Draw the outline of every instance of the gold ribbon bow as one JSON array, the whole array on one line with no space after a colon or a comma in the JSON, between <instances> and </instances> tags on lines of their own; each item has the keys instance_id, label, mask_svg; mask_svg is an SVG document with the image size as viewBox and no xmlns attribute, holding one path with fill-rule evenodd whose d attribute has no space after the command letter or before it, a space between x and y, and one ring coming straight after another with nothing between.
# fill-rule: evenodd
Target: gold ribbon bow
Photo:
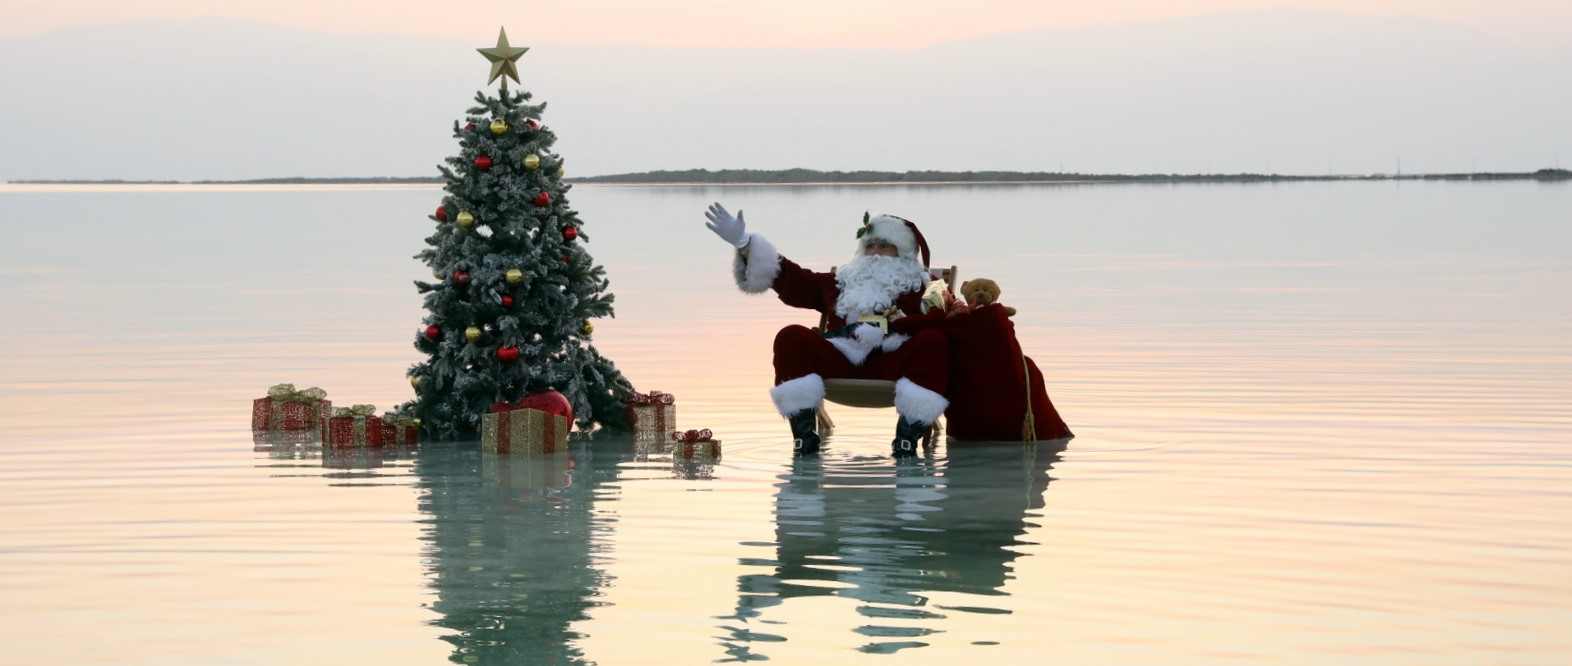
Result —
<instances>
[{"instance_id":1,"label":"gold ribbon bow","mask_svg":"<svg viewBox=\"0 0 1572 666\"><path fill-rule=\"evenodd\" d=\"M326 398L326 391L315 386L297 391L292 383L285 383L272 386L268 389L267 394L275 403L289 403L296 402L317 405Z\"/></svg>"},{"instance_id":2,"label":"gold ribbon bow","mask_svg":"<svg viewBox=\"0 0 1572 666\"><path fill-rule=\"evenodd\" d=\"M374 416L376 407L368 404L357 404L350 407L336 407L333 411L333 417L353 417L360 418Z\"/></svg>"},{"instance_id":3,"label":"gold ribbon bow","mask_svg":"<svg viewBox=\"0 0 1572 666\"><path fill-rule=\"evenodd\" d=\"M389 412L384 414L382 418L382 423L386 425L391 425L396 428L411 427L417 427L419 423L418 419L412 416L397 414Z\"/></svg>"}]
</instances>

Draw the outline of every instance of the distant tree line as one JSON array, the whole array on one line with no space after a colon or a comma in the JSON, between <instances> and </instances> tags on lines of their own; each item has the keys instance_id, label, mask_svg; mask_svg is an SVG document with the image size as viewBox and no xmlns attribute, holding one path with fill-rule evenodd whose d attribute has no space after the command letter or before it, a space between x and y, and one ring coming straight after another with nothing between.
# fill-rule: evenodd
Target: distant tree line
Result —
<instances>
[{"instance_id":1,"label":"distant tree line","mask_svg":"<svg viewBox=\"0 0 1572 666\"><path fill-rule=\"evenodd\" d=\"M1093 174L1050 172L984 171L824 171L797 168L780 170L726 169L665 170L566 179L575 183L631 184L818 184L1073 183L1106 182L1173 183L1207 183L1375 180L1516 180L1560 181L1572 180L1572 169L1548 168L1530 172L1489 172L1436 174L1294 175L1238 173L1234 174ZM439 184L445 182L442 177L353 177L331 178L288 177L229 181L117 180L15 180L7 182L21 184Z\"/></svg>"}]
</instances>

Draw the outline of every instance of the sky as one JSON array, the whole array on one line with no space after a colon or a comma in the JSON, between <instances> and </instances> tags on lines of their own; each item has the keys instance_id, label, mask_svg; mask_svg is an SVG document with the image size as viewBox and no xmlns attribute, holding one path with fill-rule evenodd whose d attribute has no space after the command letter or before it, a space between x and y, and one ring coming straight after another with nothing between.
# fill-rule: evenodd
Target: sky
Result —
<instances>
[{"instance_id":1,"label":"sky","mask_svg":"<svg viewBox=\"0 0 1572 666\"><path fill-rule=\"evenodd\" d=\"M970 0L961 3L906 0L584 0L551 3L324 0L115 0L4 0L0 28L0 179L224 179L427 175L454 149L448 127L485 83L486 64L474 49L495 44L498 25L530 52L519 64L524 88L552 106L546 117L575 176L686 169L765 169L1345 174L1524 171L1572 165L1572 88L1564 84L1572 63L1572 3L1565 0ZM100 112L83 124L74 112L86 91Z\"/></svg>"},{"instance_id":2,"label":"sky","mask_svg":"<svg viewBox=\"0 0 1572 666\"><path fill-rule=\"evenodd\" d=\"M1053 27L1077 27L1260 9L1290 8L1364 15L1415 17L1465 25L1496 36L1528 44L1548 44L1565 36L1572 25L1572 2L1561 0L969 0L961 2L926 0L575 0L568 2L381 0L7 0L0 12L0 39L34 35L57 29L109 24L148 18L229 17L322 32L365 32L462 39L477 39L476 25L506 25L532 43L641 46L847 48L918 49L947 41Z\"/></svg>"}]
</instances>

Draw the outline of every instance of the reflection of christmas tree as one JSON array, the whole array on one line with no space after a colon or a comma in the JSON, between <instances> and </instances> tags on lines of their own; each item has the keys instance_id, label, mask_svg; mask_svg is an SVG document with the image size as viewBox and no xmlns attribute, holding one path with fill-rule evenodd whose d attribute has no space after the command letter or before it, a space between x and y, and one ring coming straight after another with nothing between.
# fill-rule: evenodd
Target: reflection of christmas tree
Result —
<instances>
[{"instance_id":1,"label":"reflection of christmas tree","mask_svg":"<svg viewBox=\"0 0 1572 666\"><path fill-rule=\"evenodd\" d=\"M497 401L513 401L528 393L554 389L568 397L580 428L621 425L622 406L633 390L615 367L588 343L594 318L612 315L612 299L603 271L583 248L588 238L576 213L568 205L561 158L550 151L556 136L537 121L546 104L529 104L531 93L507 91L507 77L518 81L515 61L528 49L509 46L504 32L495 48L479 49L493 63L491 80L504 77L497 98L479 92L466 125L453 124L461 150L440 169L447 180L443 202L432 217L438 227L417 257L432 267L436 282L417 282L429 312L414 344L431 358L412 367L409 373L418 397L405 408L421 418L426 436L441 440L476 437L480 415Z\"/></svg>"},{"instance_id":2,"label":"reflection of christmas tree","mask_svg":"<svg viewBox=\"0 0 1572 666\"><path fill-rule=\"evenodd\" d=\"M739 601L726 650L733 660L768 659L757 651L783 639L755 629L769 626L756 621L769 609L795 597L836 595L858 602L858 612L877 621L857 631L881 639L860 648L868 652L889 652L924 645L920 637L939 631L931 626L944 618L943 611L929 607L928 592L942 592L1001 597L1028 526L1028 512L1042 507L1050 469L1064 447L1063 439L1012 446L948 449L949 458L941 468L920 463L902 467L884 483L872 483L858 470L849 474L826 468L820 459L800 458L776 488L776 552L770 573L745 574L739 578ZM990 612L978 606L968 610Z\"/></svg>"},{"instance_id":3,"label":"reflection of christmas tree","mask_svg":"<svg viewBox=\"0 0 1572 666\"><path fill-rule=\"evenodd\" d=\"M573 625L584 620L609 580L597 562L611 519L593 509L596 489L617 479L616 460L595 464L586 448L578 448L569 456L507 456L449 447L431 447L420 452L415 467L423 494L418 508L427 515L426 549L439 626L453 631L443 638L454 646L450 661L468 664L585 664Z\"/></svg>"}]
</instances>

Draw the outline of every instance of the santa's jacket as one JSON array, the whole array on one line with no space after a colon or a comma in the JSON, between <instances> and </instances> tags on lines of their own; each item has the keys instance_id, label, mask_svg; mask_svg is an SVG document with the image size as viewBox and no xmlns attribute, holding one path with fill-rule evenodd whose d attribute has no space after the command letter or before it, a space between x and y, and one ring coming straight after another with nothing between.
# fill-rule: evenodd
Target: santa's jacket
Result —
<instances>
[{"instance_id":1,"label":"santa's jacket","mask_svg":"<svg viewBox=\"0 0 1572 666\"><path fill-rule=\"evenodd\" d=\"M734 258L733 273L739 288L748 293L759 293L773 289L781 301L790 306L818 311L827 317L825 331L832 334L848 325L847 320L835 311L841 290L834 273L811 271L780 255L774 246L761 236L750 233L749 253L745 258L740 253ZM900 295L894 303L903 316L889 321L890 334L900 334L900 340L944 318L942 311L926 312L922 302L924 288L920 287ZM887 351L895 345L887 345Z\"/></svg>"}]
</instances>

